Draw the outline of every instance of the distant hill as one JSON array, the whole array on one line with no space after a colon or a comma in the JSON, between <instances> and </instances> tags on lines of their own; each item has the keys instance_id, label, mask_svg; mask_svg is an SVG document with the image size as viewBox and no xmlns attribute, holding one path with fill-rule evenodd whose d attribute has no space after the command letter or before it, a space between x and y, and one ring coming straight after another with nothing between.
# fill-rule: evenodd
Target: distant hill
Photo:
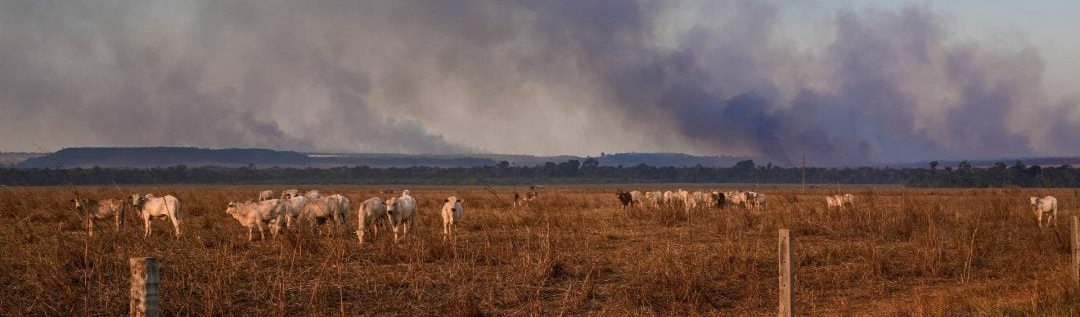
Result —
<instances>
[{"instance_id":1,"label":"distant hill","mask_svg":"<svg viewBox=\"0 0 1080 317\"><path fill-rule=\"evenodd\" d=\"M284 165L293 166L302 166L308 164L309 158L305 154L294 152L259 149L207 149L180 147L149 147L147 148L66 148L54 153L49 157L33 157L16 165L20 168L54 168L57 160L65 167L127 167L136 168L174 166L178 165L235 167L253 164L260 166Z\"/></svg>"},{"instance_id":2,"label":"distant hill","mask_svg":"<svg viewBox=\"0 0 1080 317\"><path fill-rule=\"evenodd\" d=\"M760 159L748 157L724 156L699 156L677 153L621 153L617 154L610 154L604 155L598 159L600 164L606 166L633 166L643 164L651 166L665 166L684 167L700 165L704 167L731 167L740 161L749 160L756 160L760 164L767 163Z\"/></svg>"},{"instance_id":3,"label":"distant hill","mask_svg":"<svg viewBox=\"0 0 1080 317\"><path fill-rule=\"evenodd\" d=\"M19 163L28 159L36 157L44 156L46 154L39 153L17 152L0 152L0 167L10 167L14 166Z\"/></svg>"},{"instance_id":4,"label":"distant hill","mask_svg":"<svg viewBox=\"0 0 1080 317\"><path fill-rule=\"evenodd\" d=\"M111 147L107 148L67 148L52 154L52 159L41 154L23 155L16 168L54 168L58 159L67 168L84 167L141 168L183 165L191 167L211 166L228 167L253 166L257 168L282 167L312 167L321 168L341 166L367 166L376 168L425 166L432 167L462 167L493 166L504 160L512 166L522 166L526 167L577 160L583 162L589 158L574 156L544 156L489 154L360 154L306 153L260 149L208 149L185 147L162 147L128 148ZM710 156L697 156L675 153L621 153L617 154L606 154L596 158L601 166L634 166L639 165L684 167L700 165L706 167L729 167L742 160L751 159L746 157Z\"/></svg>"}]
</instances>

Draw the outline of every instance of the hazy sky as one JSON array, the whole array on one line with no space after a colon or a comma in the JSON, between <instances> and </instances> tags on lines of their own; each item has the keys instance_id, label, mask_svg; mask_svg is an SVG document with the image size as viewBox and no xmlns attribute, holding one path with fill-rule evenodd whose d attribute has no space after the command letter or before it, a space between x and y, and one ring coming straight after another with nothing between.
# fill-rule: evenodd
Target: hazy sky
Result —
<instances>
[{"instance_id":1,"label":"hazy sky","mask_svg":"<svg viewBox=\"0 0 1080 317\"><path fill-rule=\"evenodd\" d=\"M63 1L15 0L0 2L0 151L37 151L36 143L49 150L77 146L146 146L261 147L288 150L336 152L574 154L667 151L700 154L761 155L783 165L804 154L811 163L855 164L933 159L988 158L1080 154L1080 70L1078 1L1026 1L684 0L662 1L600 0L506 1L502 0L298 1L233 0L225 1Z\"/></svg>"}]
</instances>

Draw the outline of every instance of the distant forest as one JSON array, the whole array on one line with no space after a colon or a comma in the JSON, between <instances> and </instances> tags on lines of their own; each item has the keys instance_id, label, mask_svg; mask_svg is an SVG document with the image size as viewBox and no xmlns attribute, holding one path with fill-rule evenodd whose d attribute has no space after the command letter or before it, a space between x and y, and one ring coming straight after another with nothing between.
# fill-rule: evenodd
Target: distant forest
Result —
<instances>
[{"instance_id":1,"label":"distant forest","mask_svg":"<svg viewBox=\"0 0 1080 317\"><path fill-rule=\"evenodd\" d=\"M374 168L366 166L322 168L301 168L207 167L189 168L183 165L164 168L74 168L64 169L42 168L0 168L0 186L40 186L63 185L71 182L80 185L139 184L345 184L366 185L389 184L440 185L591 184L650 183L723 183L790 184L802 182L803 169L781 167L770 164L758 165L751 160L744 160L730 167L655 167L643 164L632 166L603 166L595 159L572 160L529 167L512 166L505 160L491 166L465 167L434 167ZM1028 166L1019 161L1011 165L1001 162L985 168L977 168L967 161L945 168L935 161L922 168L806 168L806 181L811 184L883 184L913 187L1045 187L1049 188L1080 187L1080 170L1064 165L1054 167Z\"/></svg>"}]
</instances>

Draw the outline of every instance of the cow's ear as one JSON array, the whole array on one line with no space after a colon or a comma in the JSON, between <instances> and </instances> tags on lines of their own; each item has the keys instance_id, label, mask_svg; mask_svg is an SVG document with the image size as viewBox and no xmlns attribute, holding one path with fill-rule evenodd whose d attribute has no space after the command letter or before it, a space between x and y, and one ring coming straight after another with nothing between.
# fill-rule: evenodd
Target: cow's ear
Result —
<instances>
[{"instance_id":1,"label":"cow's ear","mask_svg":"<svg viewBox=\"0 0 1080 317\"><path fill-rule=\"evenodd\" d=\"M461 203L465 200L461 199L458 199L457 202L459 203Z\"/></svg>"},{"instance_id":2,"label":"cow's ear","mask_svg":"<svg viewBox=\"0 0 1080 317\"><path fill-rule=\"evenodd\" d=\"M450 202L449 198L445 198L447 199L444 199L444 202Z\"/></svg>"},{"instance_id":3,"label":"cow's ear","mask_svg":"<svg viewBox=\"0 0 1080 317\"><path fill-rule=\"evenodd\" d=\"M69 202L73 203L77 200L74 199L71 199Z\"/></svg>"}]
</instances>

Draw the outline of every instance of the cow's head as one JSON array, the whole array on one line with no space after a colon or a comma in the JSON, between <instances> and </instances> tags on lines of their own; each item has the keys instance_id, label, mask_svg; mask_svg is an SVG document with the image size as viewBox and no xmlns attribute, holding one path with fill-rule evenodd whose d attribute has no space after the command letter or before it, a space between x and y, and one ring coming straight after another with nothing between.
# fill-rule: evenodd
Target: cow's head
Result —
<instances>
[{"instance_id":1,"label":"cow's head","mask_svg":"<svg viewBox=\"0 0 1080 317\"><path fill-rule=\"evenodd\" d=\"M444 209L449 208L453 213L461 212L462 208L461 204L463 200L458 198L455 196L450 196L444 200Z\"/></svg>"},{"instance_id":2,"label":"cow's head","mask_svg":"<svg viewBox=\"0 0 1080 317\"><path fill-rule=\"evenodd\" d=\"M225 213L230 215L235 213L238 207L238 203L235 201L230 201L227 206Z\"/></svg>"},{"instance_id":3,"label":"cow's head","mask_svg":"<svg viewBox=\"0 0 1080 317\"><path fill-rule=\"evenodd\" d=\"M81 210L83 207L86 199L73 199L69 200L69 203L73 203L76 210Z\"/></svg>"},{"instance_id":4,"label":"cow's head","mask_svg":"<svg viewBox=\"0 0 1080 317\"><path fill-rule=\"evenodd\" d=\"M132 206L137 208L141 206L141 204L145 202L146 197L144 195L138 194L134 194L131 196Z\"/></svg>"},{"instance_id":5,"label":"cow's head","mask_svg":"<svg viewBox=\"0 0 1080 317\"><path fill-rule=\"evenodd\" d=\"M1030 199L1030 203L1034 208L1038 202L1039 197L1029 197Z\"/></svg>"}]
</instances>

